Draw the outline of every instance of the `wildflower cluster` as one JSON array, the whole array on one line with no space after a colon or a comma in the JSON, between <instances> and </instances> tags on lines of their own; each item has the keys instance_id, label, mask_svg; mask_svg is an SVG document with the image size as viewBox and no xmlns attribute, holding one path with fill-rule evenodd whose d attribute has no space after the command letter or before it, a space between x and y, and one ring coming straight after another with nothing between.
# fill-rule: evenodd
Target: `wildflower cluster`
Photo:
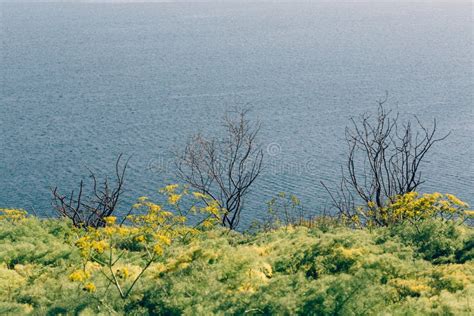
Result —
<instances>
[{"instance_id":1,"label":"wildflower cluster","mask_svg":"<svg viewBox=\"0 0 474 316\"><path fill-rule=\"evenodd\" d=\"M1 209L0 207L0 221L3 220L14 222L20 221L26 218L27 214L27 212L23 210L17 209Z\"/></svg>"},{"instance_id":2,"label":"wildflower cluster","mask_svg":"<svg viewBox=\"0 0 474 316\"><path fill-rule=\"evenodd\" d=\"M95 262L90 261L86 261L81 269L76 270L72 272L69 276L69 280L73 282L79 283L83 290L87 292L92 293L96 291L96 285L90 281L93 273L101 268L99 264Z\"/></svg>"},{"instance_id":3,"label":"wildflower cluster","mask_svg":"<svg viewBox=\"0 0 474 316\"><path fill-rule=\"evenodd\" d=\"M394 287L397 291L402 297L411 296L417 297L430 290L429 286L425 284L424 280L418 280L406 279L408 280L403 279L395 278L397 279L390 280L389 284Z\"/></svg>"},{"instance_id":4,"label":"wildflower cluster","mask_svg":"<svg viewBox=\"0 0 474 316\"><path fill-rule=\"evenodd\" d=\"M366 207L360 207L356 210L358 214L349 219L352 223L360 224L359 216L365 220L365 224L369 226L387 226L399 223L405 221L416 222L427 218L440 217L447 220L458 219L462 219L469 216L472 211L466 209L470 206L455 196L450 194L442 194L437 192L430 194L425 194L421 195L416 192L410 192L405 194L394 197L385 207L379 208L373 202L369 202Z\"/></svg>"},{"instance_id":5,"label":"wildflower cluster","mask_svg":"<svg viewBox=\"0 0 474 316\"><path fill-rule=\"evenodd\" d=\"M89 227L85 230L77 230L78 236L75 245L79 248L84 261L83 268L74 272L69 276L71 280L82 284L84 290L90 292L96 292L96 285L89 280L93 277L94 269L86 268L92 264L99 268L94 270L101 274L107 281L106 287L113 285L118 291L122 298L126 298L129 294L138 280L151 265L162 257L166 249L174 241L190 237L198 233L201 227L211 227L220 220L220 209L214 201L201 193L190 194L186 188L181 188L177 185L170 185L159 191L164 195L168 204L166 208L159 204L152 202L146 197L140 197L137 202L132 208L133 212L119 223L117 217L111 216L104 218L105 227L93 228ZM121 258L131 257L140 256L142 264L141 270L133 273L126 267L121 266ZM196 226L187 225L188 216L197 213L205 217ZM181 204L185 196L193 196L185 208Z\"/></svg>"},{"instance_id":6,"label":"wildflower cluster","mask_svg":"<svg viewBox=\"0 0 474 316\"><path fill-rule=\"evenodd\" d=\"M200 222L199 226L206 228L212 227L222 221L222 217L226 214L226 210L221 207L218 201L203 193L199 192L190 192L186 186L180 187L175 184L166 186L159 191L164 194L167 199L168 204L172 207L175 214L179 214L178 220L185 221L185 218L199 214L204 214L205 218ZM182 206L182 202L187 201L185 207Z\"/></svg>"}]
</instances>

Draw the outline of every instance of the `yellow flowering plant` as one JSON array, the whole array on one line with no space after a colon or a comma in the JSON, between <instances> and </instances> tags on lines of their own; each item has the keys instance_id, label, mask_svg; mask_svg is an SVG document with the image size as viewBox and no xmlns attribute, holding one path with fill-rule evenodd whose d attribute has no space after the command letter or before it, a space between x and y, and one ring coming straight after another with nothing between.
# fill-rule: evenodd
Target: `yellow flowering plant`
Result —
<instances>
[{"instance_id":1,"label":"yellow flowering plant","mask_svg":"<svg viewBox=\"0 0 474 316\"><path fill-rule=\"evenodd\" d=\"M151 201L146 197L140 197L137 202L132 208L133 211L120 222L115 216L104 217L105 227L91 228L84 230L77 230L78 236L75 244L79 249L84 260L82 269L73 272L70 276L71 280L82 284L84 290L91 293L96 292L96 287L90 280L93 275L87 267L91 262L100 266L95 270L107 280L107 288L111 285L115 287L122 298L128 297L137 282L150 266L162 257L166 249L172 242L190 237L200 232L200 228L209 228L219 222L221 209L207 196L194 193L190 194L186 187L182 188L177 185L170 185L159 191L165 196L168 203L166 207ZM119 267L123 258L128 258L138 256L141 263L140 270L133 274L125 267ZM188 216L199 213L203 218L195 226L187 225ZM184 197L192 196L184 208Z\"/></svg>"},{"instance_id":2,"label":"yellow flowering plant","mask_svg":"<svg viewBox=\"0 0 474 316\"><path fill-rule=\"evenodd\" d=\"M429 194L420 194L417 192L410 192L405 194L394 197L382 208L377 207L374 202L369 202L366 206L357 208L357 214L346 220L359 225L364 224L368 226L388 226L407 221L414 223L428 218L439 217L448 220L463 220L469 216L468 204L462 201L452 194L442 194L437 192Z\"/></svg>"},{"instance_id":3,"label":"yellow flowering plant","mask_svg":"<svg viewBox=\"0 0 474 316\"><path fill-rule=\"evenodd\" d=\"M18 222L26 218L27 216L27 212L23 210L19 209L12 209L0 208L0 221Z\"/></svg>"}]
</instances>

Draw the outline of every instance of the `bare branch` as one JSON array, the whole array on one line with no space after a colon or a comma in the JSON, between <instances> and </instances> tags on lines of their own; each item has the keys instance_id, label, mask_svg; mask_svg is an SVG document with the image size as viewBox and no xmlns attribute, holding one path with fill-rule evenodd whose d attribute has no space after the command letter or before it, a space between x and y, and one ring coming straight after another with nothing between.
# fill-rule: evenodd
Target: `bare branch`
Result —
<instances>
[{"instance_id":1,"label":"bare branch","mask_svg":"<svg viewBox=\"0 0 474 316\"><path fill-rule=\"evenodd\" d=\"M346 166L347 176L343 171L341 183L337 193L331 193L323 183L324 188L328 191L335 207L341 215L352 216L357 214L354 205L353 194L366 204L371 203L380 209L396 196L417 190L424 181L421 174L420 167L426 156L434 144L447 138L450 133L437 137L437 123L435 119L431 128L427 127L415 116L417 130L413 127L410 121L403 123L399 123L399 113L393 114L384 107L388 99L387 96L378 103L377 115L373 117L366 113L362 114L359 118L351 118L351 127L346 128L346 141L348 145L348 152ZM372 220L381 225L385 225L384 220L374 213Z\"/></svg>"},{"instance_id":2,"label":"bare branch","mask_svg":"<svg viewBox=\"0 0 474 316\"><path fill-rule=\"evenodd\" d=\"M117 210L117 206L123 192L123 188L125 180L125 174L130 158L124 163L123 167L119 166L122 158L122 154L120 154L116 161L115 168L115 175L116 179L113 187L111 187L107 177L103 180L102 185L99 185L97 178L92 170L88 169L92 180L92 191L89 196L84 197L84 182L81 180L79 187L79 192L76 197L73 190L69 197L59 194L57 187L52 190L52 204L59 216L68 218L72 220L74 226L79 227L100 227L105 225L104 217L110 216Z\"/></svg>"},{"instance_id":3,"label":"bare branch","mask_svg":"<svg viewBox=\"0 0 474 316\"><path fill-rule=\"evenodd\" d=\"M206 138L199 134L192 137L185 147L184 151L178 154L176 160L177 176L196 190L213 198L225 212L221 219L222 225L234 230L239 224L243 207L243 201L249 189L261 173L263 162L263 152L257 140L260 129L260 122L253 123L246 118L250 110L237 110L226 114L223 119L223 123L226 133L223 138Z\"/></svg>"}]
</instances>

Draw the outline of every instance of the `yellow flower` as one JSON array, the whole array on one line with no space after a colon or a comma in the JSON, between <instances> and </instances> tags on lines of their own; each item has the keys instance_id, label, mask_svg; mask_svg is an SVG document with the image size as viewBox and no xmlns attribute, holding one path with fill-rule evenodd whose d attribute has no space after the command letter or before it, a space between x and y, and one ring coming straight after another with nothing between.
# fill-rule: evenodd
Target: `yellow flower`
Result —
<instances>
[{"instance_id":1,"label":"yellow flower","mask_svg":"<svg viewBox=\"0 0 474 316\"><path fill-rule=\"evenodd\" d=\"M112 236L116 231L115 227L112 227L108 226L110 227L105 227L103 230L104 233L109 236Z\"/></svg>"},{"instance_id":2,"label":"yellow flower","mask_svg":"<svg viewBox=\"0 0 474 316\"><path fill-rule=\"evenodd\" d=\"M455 196L451 194L445 194L445 195L448 199L450 201L454 204L463 207L468 207L468 204L462 201Z\"/></svg>"},{"instance_id":3,"label":"yellow flower","mask_svg":"<svg viewBox=\"0 0 474 316\"><path fill-rule=\"evenodd\" d=\"M90 248L90 238L89 236L85 236L80 238L75 243L77 247L82 249L86 249Z\"/></svg>"},{"instance_id":4,"label":"yellow flower","mask_svg":"<svg viewBox=\"0 0 474 316\"><path fill-rule=\"evenodd\" d=\"M186 217L184 216L176 216L175 219L176 222L182 223L186 222Z\"/></svg>"},{"instance_id":5,"label":"yellow flower","mask_svg":"<svg viewBox=\"0 0 474 316\"><path fill-rule=\"evenodd\" d=\"M465 215L469 217L474 217L474 210L468 210L464 211Z\"/></svg>"},{"instance_id":6,"label":"yellow flower","mask_svg":"<svg viewBox=\"0 0 474 316\"><path fill-rule=\"evenodd\" d=\"M161 214L161 216L166 217L170 217L174 214L168 211L163 211Z\"/></svg>"},{"instance_id":7,"label":"yellow flower","mask_svg":"<svg viewBox=\"0 0 474 316\"><path fill-rule=\"evenodd\" d=\"M114 216L107 216L109 217L104 217L104 220L107 225L114 225L116 222L117 218Z\"/></svg>"},{"instance_id":8,"label":"yellow flower","mask_svg":"<svg viewBox=\"0 0 474 316\"><path fill-rule=\"evenodd\" d=\"M20 221L26 218L27 214L27 212L23 210L13 209L0 209L0 220L5 220L13 222Z\"/></svg>"},{"instance_id":9,"label":"yellow flower","mask_svg":"<svg viewBox=\"0 0 474 316\"><path fill-rule=\"evenodd\" d=\"M135 239L135 240L139 242L143 242L145 241L145 237L142 235L138 235L140 236L136 236Z\"/></svg>"},{"instance_id":10,"label":"yellow flower","mask_svg":"<svg viewBox=\"0 0 474 316\"><path fill-rule=\"evenodd\" d=\"M169 237L162 235L156 235L157 240L166 245L170 245L171 243L171 239Z\"/></svg>"},{"instance_id":11,"label":"yellow flower","mask_svg":"<svg viewBox=\"0 0 474 316\"><path fill-rule=\"evenodd\" d=\"M165 188L163 188L163 191L168 193L172 193L180 186L177 184L173 184L165 186Z\"/></svg>"},{"instance_id":12,"label":"yellow flower","mask_svg":"<svg viewBox=\"0 0 474 316\"><path fill-rule=\"evenodd\" d=\"M202 222L202 226L205 228L212 228L214 225L212 221L213 220L208 219Z\"/></svg>"},{"instance_id":13,"label":"yellow flower","mask_svg":"<svg viewBox=\"0 0 474 316\"><path fill-rule=\"evenodd\" d=\"M88 292L90 293L94 293L96 290L96 286L92 283L88 283L84 285L83 290Z\"/></svg>"},{"instance_id":14,"label":"yellow flower","mask_svg":"<svg viewBox=\"0 0 474 316\"><path fill-rule=\"evenodd\" d=\"M130 235L131 229L124 226L120 226L122 227L118 227L117 232L117 234L123 237L128 235L129 233Z\"/></svg>"},{"instance_id":15,"label":"yellow flower","mask_svg":"<svg viewBox=\"0 0 474 316\"><path fill-rule=\"evenodd\" d=\"M358 224L360 224L360 219L358 215L354 215L353 217L352 215L352 219L353 223Z\"/></svg>"},{"instance_id":16,"label":"yellow flower","mask_svg":"<svg viewBox=\"0 0 474 316\"><path fill-rule=\"evenodd\" d=\"M214 201L208 205L200 210L202 210L204 212L212 214L216 216L218 216L220 211L220 208L217 202L218 201Z\"/></svg>"},{"instance_id":17,"label":"yellow flower","mask_svg":"<svg viewBox=\"0 0 474 316\"><path fill-rule=\"evenodd\" d=\"M156 244L153 249L153 252L158 255L162 255L163 253L163 248L160 246L162 245Z\"/></svg>"},{"instance_id":18,"label":"yellow flower","mask_svg":"<svg viewBox=\"0 0 474 316\"><path fill-rule=\"evenodd\" d=\"M91 275L87 272L83 270L77 270L75 271L69 275L69 279L74 282L82 282L89 278L90 276Z\"/></svg>"},{"instance_id":19,"label":"yellow flower","mask_svg":"<svg viewBox=\"0 0 474 316\"><path fill-rule=\"evenodd\" d=\"M144 202L149 198L145 196L142 196L138 198L138 201L140 202Z\"/></svg>"},{"instance_id":20,"label":"yellow flower","mask_svg":"<svg viewBox=\"0 0 474 316\"><path fill-rule=\"evenodd\" d=\"M438 200L442 198L442 194L438 192L435 192L431 194L431 197L436 200Z\"/></svg>"},{"instance_id":21,"label":"yellow flower","mask_svg":"<svg viewBox=\"0 0 474 316\"><path fill-rule=\"evenodd\" d=\"M388 283L393 286L397 289L398 292L403 293L406 295L419 295L423 292L430 290L430 287L424 284L423 280L414 280L410 279L406 280L402 279L393 279Z\"/></svg>"},{"instance_id":22,"label":"yellow flower","mask_svg":"<svg viewBox=\"0 0 474 316\"><path fill-rule=\"evenodd\" d=\"M98 241L95 241L91 243L91 248L95 250L99 253L103 253L108 247L109 246L107 242L108 241L102 240Z\"/></svg>"},{"instance_id":23,"label":"yellow flower","mask_svg":"<svg viewBox=\"0 0 474 316\"><path fill-rule=\"evenodd\" d=\"M197 199L206 199L207 197L208 196L200 192L193 192L193 196Z\"/></svg>"},{"instance_id":24,"label":"yellow flower","mask_svg":"<svg viewBox=\"0 0 474 316\"><path fill-rule=\"evenodd\" d=\"M177 194L170 194L168 198L168 203L172 205L173 205L177 204L180 199L181 199L181 195Z\"/></svg>"},{"instance_id":25,"label":"yellow flower","mask_svg":"<svg viewBox=\"0 0 474 316\"><path fill-rule=\"evenodd\" d=\"M156 204L153 204L149 205L149 208L151 212L157 212L161 211L161 206Z\"/></svg>"}]
</instances>

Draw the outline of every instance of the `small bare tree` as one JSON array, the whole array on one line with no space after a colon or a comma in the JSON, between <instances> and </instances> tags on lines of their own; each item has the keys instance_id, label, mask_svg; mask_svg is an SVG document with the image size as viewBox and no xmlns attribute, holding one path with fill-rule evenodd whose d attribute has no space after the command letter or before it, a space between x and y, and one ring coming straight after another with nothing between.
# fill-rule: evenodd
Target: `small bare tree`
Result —
<instances>
[{"instance_id":1,"label":"small bare tree","mask_svg":"<svg viewBox=\"0 0 474 316\"><path fill-rule=\"evenodd\" d=\"M247 118L248 110L236 110L225 115L223 119L226 135L222 138L207 138L199 134L192 137L185 147L184 152L177 154L177 176L196 190L209 196L216 201L224 213L220 219L223 226L234 229L238 226L243 206L244 199L250 188L261 172L263 160L263 151L256 139L261 125L259 121L253 123Z\"/></svg>"},{"instance_id":2,"label":"small bare tree","mask_svg":"<svg viewBox=\"0 0 474 316\"><path fill-rule=\"evenodd\" d=\"M425 127L415 115L416 126L409 121L404 123L399 122L399 113L394 114L385 108L387 97L379 101L377 114L374 118L366 112L357 119L351 118L352 127L346 127L346 139L348 146L348 152L346 168L342 170L342 180L336 194L331 193L324 184L340 214L349 217L353 215L357 201L361 201L376 208L381 208L395 197L409 192L416 191L424 181L421 172L420 167L426 156L434 144L445 139L450 133L437 138L437 126L435 118L431 128ZM373 218L377 224L383 225L380 219Z\"/></svg>"},{"instance_id":3,"label":"small bare tree","mask_svg":"<svg viewBox=\"0 0 474 316\"><path fill-rule=\"evenodd\" d=\"M101 227L105 226L104 218L113 215L117 208L117 206L123 192L124 186L125 175L129 160L126 161L123 166L119 166L122 158L122 154L120 154L116 161L115 168L115 183L111 184L107 177L99 184L97 178L93 172L89 169L92 182L92 193L88 196L84 196L84 183L81 179L77 195L73 190L68 196L60 194L56 186L52 191L52 204L59 216L71 219L74 226L83 228L88 227Z\"/></svg>"}]
</instances>

